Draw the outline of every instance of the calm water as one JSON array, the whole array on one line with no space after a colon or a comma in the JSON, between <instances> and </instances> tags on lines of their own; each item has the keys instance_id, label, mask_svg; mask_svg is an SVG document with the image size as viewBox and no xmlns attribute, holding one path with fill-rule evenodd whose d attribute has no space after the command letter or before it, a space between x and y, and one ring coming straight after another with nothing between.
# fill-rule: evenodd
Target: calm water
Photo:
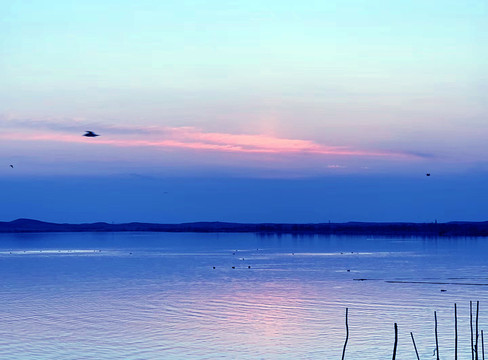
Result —
<instances>
[{"instance_id":1,"label":"calm water","mask_svg":"<svg viewBox=\"0 0 488 360\"><path fill-rule=\"evenodd\" d=\"M409 333L414 333L421 358L431 359L435 345L433 311L437 310L441 358L453 358L454 334L453 303L458 304L461 359L470 359L469 300L480 301L480 328L488 328L488 243L488 238L457 239L259 236L251 234L84 233L61 234L0 234L0 359L340 359L345 335L345 307L349 308L350 335L346 355L347 360L391 359L394 337L393 324L397 321L399 329L399 346L396 359L416 359Z\"/></svg>"}]
</instances>

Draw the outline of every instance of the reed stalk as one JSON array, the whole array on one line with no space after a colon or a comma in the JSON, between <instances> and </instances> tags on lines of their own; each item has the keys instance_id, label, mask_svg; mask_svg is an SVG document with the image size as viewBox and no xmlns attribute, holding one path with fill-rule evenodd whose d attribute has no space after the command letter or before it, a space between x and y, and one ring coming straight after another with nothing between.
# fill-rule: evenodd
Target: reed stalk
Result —
<instances>
[{"instance_id":1,"label":"reed stalk","mask_svg":"<svg viewBox=\"0 0 488 360\"><path fill-rule=\"evenodd\" d=\"M476 327L475 346L475 359L478 360L479 360L478 342L479 334L479 330L478 332L479 326L478 328L479 322L478 323L479 315L479 301L477 301L476 320Z\"/></svg>"},{"instance_id":2,"label":"reed stalk","mask_svg":"<svg viewBox=\"0 0 488 360\"><path fill-rule=\"evenodd\" d=\"M470 320L471 338L471 350L472 360L474 360L474 349L473 332L473 324L472 307L472 301L470 301Z\"/></svg>"},{"instance_id":3,"label":"reed stalk","mask_svg":"<svg viewBox=\"0 0 488 360\"><path fill-rule=\"evenodd\" d=\"M346 335L345 342L343 347L342 360L346 359L345 358L345 353L348 340L349 335L348 320L348 308L346 308L346 317L345 321L346 331Z\"/></svg>"},{"instance_id":4,"label":"reed stalk","mask_svg":"<svg viewBox=\"0 0 488 360\"><path fill-rule=\"evenodd\" d=\"M458 334L457 317L457 306L455 302L454 307L454 311L455 329L455 360L458 360Z\"/></svg>"},{"instance_id":5,"label":"reed stalk","mask_svg":"<svg viewBox=\"0 0 488 360\"><path fill-rule=\"evenodd\" d=\"M395 360L396 358L396 354L398 338L398 330L397 323L394 323L395 334L395 338L393 352L392 360Z\"/></svg>"},{"instance_id":6,"label":"reed stalk","mask_svg":"<svg viewBox=\"0 0 488 360\"><path fill-rule=\"evenodd\" d=\"M436 360L440 360L439 355L438 337L437 324L437 320L436 311L434 311L435 325L435 332L436 350Z\"/></svg>"},{"instance_id":7,"label":"reed stalk","mask_svg":"<svg viewBox=\"0 0 488 360\"><path fill-rule=\"evenodd\" d=\"M483 330L481 330L481 336L482 352L482 360L485 360L484 353L484 341L483 334Z\"/></svg>"},{"instance_id":8,"label":"reed stalk","mask_svg":"<svg viewBox=\"0 0 488 360\"><path fill-rule=\"evenodd\" d=\"M413 334L414 333L410 332L411 337L415 351L416 352L417 360L421 360L420 359L416 345Z\"/></svg>"}]
</instances>

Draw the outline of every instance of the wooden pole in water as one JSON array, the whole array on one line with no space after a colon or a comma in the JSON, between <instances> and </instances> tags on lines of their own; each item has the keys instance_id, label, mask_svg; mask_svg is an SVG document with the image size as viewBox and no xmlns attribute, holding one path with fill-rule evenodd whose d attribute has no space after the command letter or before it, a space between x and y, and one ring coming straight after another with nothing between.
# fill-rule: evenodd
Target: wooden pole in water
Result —
<instances>
[{"instance_id":1,"label":"wooden pole in water","mask_svg":"<svg viewBox=\"0 0 488 360\"><path fill-rule=\"evenodd\" d=\"M472 308L472 301L470 301L470 320L471 338L471 348L472 360L474 360L474 353L473 336L473 325Z\"/></svg>"},{"instance_id":2,"label":"wooden pole in water","mask_svg":"<svg viewBox=\"0 0 488 360\"><path fill-rule=\"evenodd\" d=\"M417 360L421 360L420 359L416 345L413 334L411 331L410 333L414 347L416 353L417 359Z\"/></svg>"},{"instance_id":3,"label":"wooden pole in water","mask_svg":"<svg viewBox=\"0 0 488 360\"><path fill-rule=\"evenodd\" d=\"M437 324L437 320L436 311L434 311L435 323L435 331L436 349L436 359L439 360L440 360L439 355L438 337Z\"/></svg>"},{"instance_id":4,"label":"wooden pole in water","mask_svg":"<svg viewBox=\"0 0 488 360\"><path fill-rule=\"evenodd\" d=\"M348 308L346 308L345 324L346 326L346 337L343 349L342 358L342 360L346 359L345 358L346 345L347 345L349 333L348 324Z\"/></svg>"},{"instance_id":5,"label":"wooden pole in water","mask_svg":"<svg viewBox=\"0 0 488 360\"><path fill-rule=\"evenodd\" d=\"M481 330L481 335L482 351L482 360L485 360L484 353L484 341L483 334L483 330Z\"/></svg>"},{"instance_id":6,"label":"wooden pole in water","mask_svg":"<svg viewBox=\"0 0 488 360\"><path fill-rule=\"evenodd\" d=\"M455 302L454 307L455 327L455 360L458 360L458 337L457 320L457 306Z\"/></svg>"},{"instance_id":7,"label":"wooden pole in water","mask_svg":"<svg viewBox=\"0 0 488 360\"><path fill-rule=\"evenodd\" d=\"M397 323L394 323L395 334L395 338L393 351L393 355L392 360L395 360L396 358L397 343L398 339L398 330Z\"/></svg>"},{"instance_id":8,"label":"wooden pole in water","mask_svg":"<svg viewBox=\"0 0 488 360\"><path fill-rule=\"evenodd\" d=\"M479 360L478 351L478 342L479 334L478 327L479 321L478 323L479 315L479 301L477 301L476 319L476 329L475 346L475 359L478 360Z\"/></svg>"}]
</instances>

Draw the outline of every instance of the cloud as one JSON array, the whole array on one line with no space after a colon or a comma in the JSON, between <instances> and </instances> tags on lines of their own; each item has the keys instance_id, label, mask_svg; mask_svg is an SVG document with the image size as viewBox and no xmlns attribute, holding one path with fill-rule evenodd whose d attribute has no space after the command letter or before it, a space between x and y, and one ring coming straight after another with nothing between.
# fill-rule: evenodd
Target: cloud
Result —
<instances>
[{"instance_id":1,"label":"cloud","mask_svg":"<svg viewBox=\"0 0 488 360\"><path fill-rule=\"evenodd\" d=\"M20 119L4 115L0 115L0 128L29 130L31 131L35 129L40 130L50 130L54 132L66 133L83 132L92 129L96 129L99 131L109 132L112 134L150 134L153 130L149 127L135 127L115 125L107 125L103 122L87 121L81 118L58 118L36 119Z\"/></svg>"},{"instance_id":2,"label":"cloud","mask_svg":"<svg viewBox=\"0 0 488 360\"><path fill-rule=\"evenodd\" d=\"M88 143L118 147L143 147L163 149L185 149L199 151L210 151L230 153L255 154L308 154L357 157L377 157L384 158L419 157L415 154L404 152L394 152L357 149L345 146L330 146L318 143L310 140L279 137L262 134L236 134L221 132L208 132L195 127L175 127L153 126L144 127L132 126L121 126L91 123L80 120L72 120L67 125L66 121L52 120L10 120L3 121L2 127L8 129L0 134L0 138L8 140L27 141L43 141L73 143ZM93 130L102 135L95 139L88 139L81 136L85 130Z\"/></svg>"}]
</instances>

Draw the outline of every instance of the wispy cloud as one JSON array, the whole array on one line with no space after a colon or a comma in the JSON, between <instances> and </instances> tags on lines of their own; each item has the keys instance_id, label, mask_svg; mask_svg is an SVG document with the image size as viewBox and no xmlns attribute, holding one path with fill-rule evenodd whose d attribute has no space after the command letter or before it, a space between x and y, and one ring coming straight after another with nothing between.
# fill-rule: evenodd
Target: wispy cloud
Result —
<instances>
[{"instance_id":1,"label":"wispy cloud","mask_svg":"<svg viewBox=\"0 0 488 360\"><path fill-rule=\"evenodd\" d=\"M329 146L309 140L279 137L262 134L236 134L221 132L209 132L193 127L164 127L110 126L80 121L73 121L68 124L50 120L43 121L25 120L6 120L2 127L8 130L0 133L0 138L8 140L27 141L44 141L74 143L87 143L120 147L148 147L164 149L184 149L233 153L264 154L309 154L358 157L382 157L386 158L409 157L417 157L414 153L379 151L352 148L345 146ZM88 139L80 135L85 130L94 130L102 135L95 139Z\"/></svg>"},{"instance_id":2,"label":"wispy cloud","mask_svg":"<svg viewBox=\"0 0 488 360\"><path fill-rule=\"evenodd\" d=\"M16 129L31 132L40 131L40 132L49 130L50 132L71 134L88 130L95 129L113 134L124 134L128 135L133 134L150 134L154 130L150 127L141 127L114 125L108 125L104 122L98 121L90 121L80 118L58 118L36 119L17 118L12 116L0 115L0 128L9 129Z\"/></svg>"}]
</instances>

